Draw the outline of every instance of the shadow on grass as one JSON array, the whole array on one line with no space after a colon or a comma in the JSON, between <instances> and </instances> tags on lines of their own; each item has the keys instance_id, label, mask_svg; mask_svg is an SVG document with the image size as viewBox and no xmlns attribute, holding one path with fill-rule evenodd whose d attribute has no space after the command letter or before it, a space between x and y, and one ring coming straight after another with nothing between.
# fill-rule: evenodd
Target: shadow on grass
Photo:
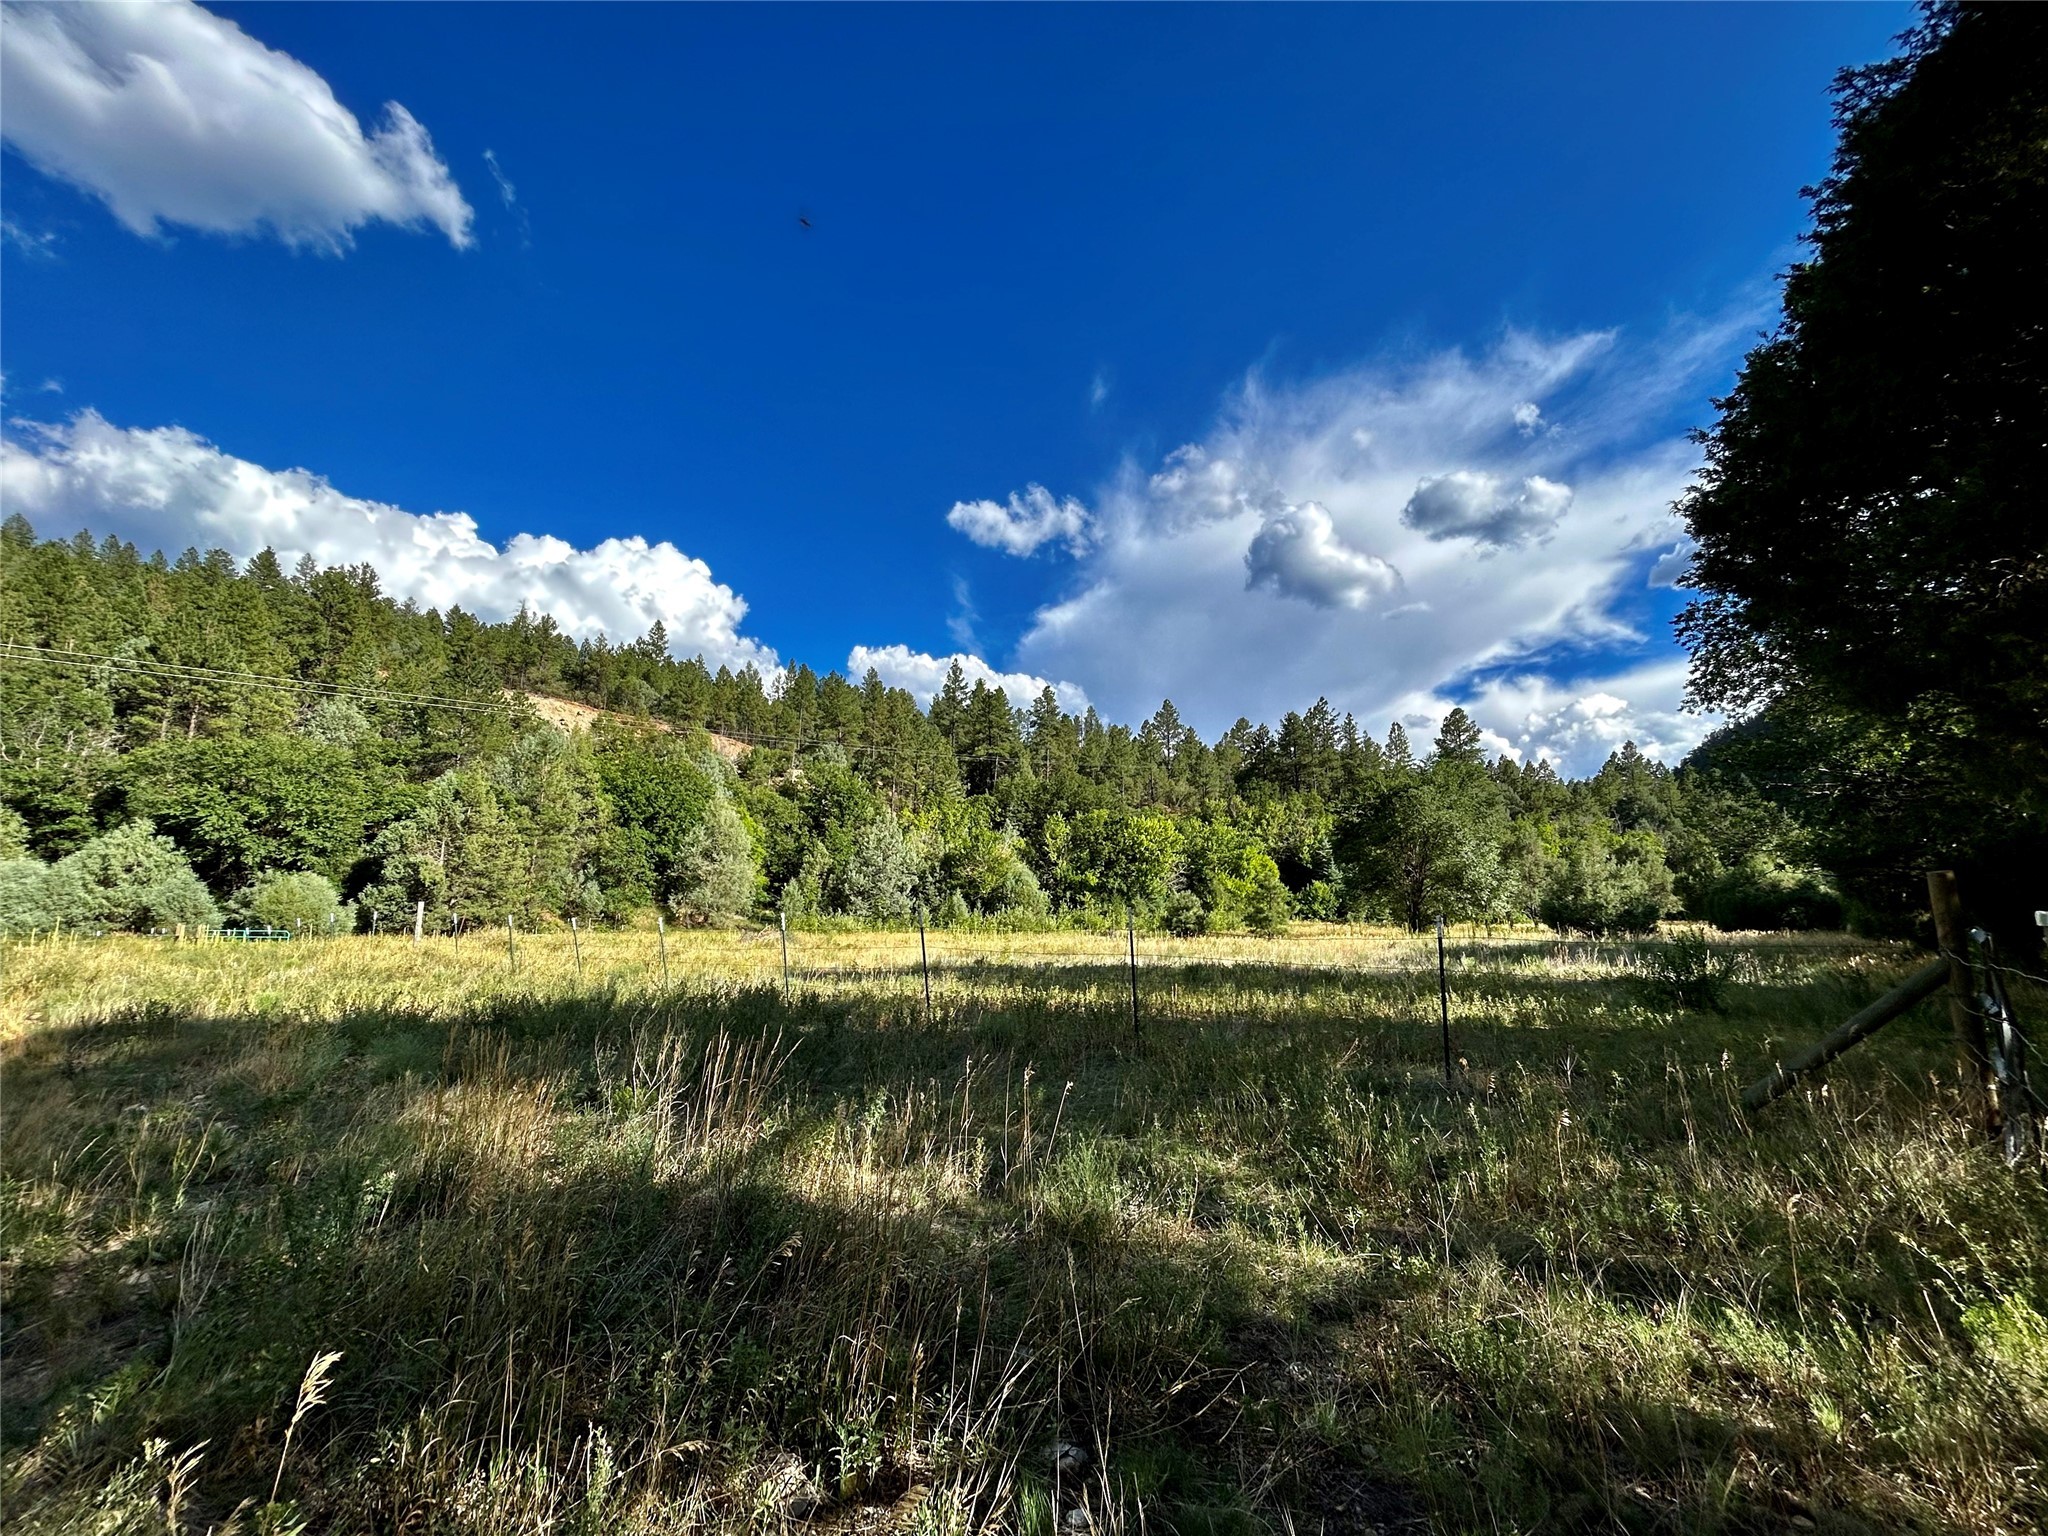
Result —
<instances>
[{"instance_id":1,"label":"shadow on grass","mask_svg":"<svg viewBox=\"0 0 2048 1536\"><path fill-rule=\"evenodd\" d=\"M762 987L646 998L512 998L450 1018L391 1010L321 1021L265 1016L194 1018L160 1007L26 1036L9 1051L8 1173L54 1193L14 1196L8 1301L11 1448L66 1441L43 1478L83 1477L151 1437L212 1445L207 1496L222 1507L266 1487L299 1374L317 1349L344 1351L329 1404L309 1428L302 1497L336 1521L403 1529L494 1465L533 1461L567 1507L600 1428L629 1485L648 1498L696 1484L743 1513L746 1468L791 1453L825 1480L828 1504L872 1503L923 1479L1022 1468L1055 1436L1109 1438L1109 1470L1164 1523L1191 1529L1263 1518L1397 1526L1421 1507L1398 1485L1410 1476L1455 1508L1457 1478L1438 1466L1361 1469L1352 1428L1320 1418L1328 1384L1298 1366L1303 1344L1403 1315L1476 1264L1503 1266L1537 1289L1570 1281L1620 1308L1656 1313L1712 1277L1776 1323L1804 1307L1763 1185L1726 1195L1733 1250L1689 1257L1640 1220L1639 1188L1665 1190L1704 1127L1723 1156L1767 1155L1731 1117L1658 1084L1615 1091L1584 1065L1528 1069L1490 1089L1450 1091L1438 1080L1435 1020L1362 1015L1353 1004L1406 1005L1407 982L1366 974L1335 1004L1286 967L1224 968L1242 1004L1151 1018L1135 1039L1120 997L1014 998L864 998ZM1526 1507L1627 1505L1613 1468L1664 1443L1563 1406L1531 1410L1530 1428L1590 1436L1600 1474L1511 1460L1533 1479ZM677 1150L663 1114L716 1098L718 1039L785 1062L738 1123ZM1513 1185L1553 1151L1570 1185L1557 1112L1576 1114L1584 1147L1645 1155L1653 1167L1603 1195ZM1484 1442L1486 1383L1458 1379L1444 1444ZM1518 980L1565 1004L1613 997L1615 983ZM1483 1177L1507 1182L1466 1217L1446 1194ZM664 1036L680 1041L680 1073L635 1072ZM1761 1028L1741 1015L1691 1026L1733 1040ZM1684 1405L1646 1398L1629 1423L1661 1425ZM977 985L1010 986L1004 967L982 966ZM1510 1036L1466 1023L1471 1048ZM1869 1303L1926 1274L1908 1267ZM1206 964L1174 984L1206 987Z\"/></svg>"}]
</instances>

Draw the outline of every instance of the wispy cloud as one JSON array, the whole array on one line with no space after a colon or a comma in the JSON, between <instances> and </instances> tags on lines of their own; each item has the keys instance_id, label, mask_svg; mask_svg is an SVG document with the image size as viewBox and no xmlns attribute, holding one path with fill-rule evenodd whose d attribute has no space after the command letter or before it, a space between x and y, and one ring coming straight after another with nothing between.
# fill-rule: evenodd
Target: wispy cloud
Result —
<instances>
[{"instance_id":1,"label":"wispy cloud","mask_svg":"<svg viewBox=\"0 0 2048 1536\"><path fill-rule=\"evenodd\" d=\"M519 202L514 184L508 178L493 150L486 147L482 156L498 189L504 207L514 215L520 230L522 248L531 248L531 225L525 206Z\"/></svg>"},{"instance_id":2,"label":"wispy cloud","mask_svg":"<svg viewBox=\"0 0 2048 1536\"><path fill-rule=\"evenodd\" d=\"M947 620L948 634L956 645L969 652L979 651L980 647L975 628L980 616L975 606L970 585L965 578L956 575L952 578L953 610Z\"/></svg>"},{"instance_id":3,"label":"wispy cloud","mask_svg":"<svg viewBox=\"0 0 2048 1536\"><path fill-rule=\"evenodd\" d=\"M11 219L0 217L0 242L17 250L30 259L55 259L56 236L54 232L31 230Z\"/></svg>"},{"instance_id":4,"label":"wispy cloud","mask_svg":"<svg viewBox=\"0 0 2048 1536\"><path fill-rule=\"evenodd\" d=\"M381 120L367 133L319 74L189 0L147 4L8 4L0 34L0 89L7 103L0 133L33 166L99 197L124 226L148 237L170 224L228 235L269 231L288 244L329 251L346 249L361 226L375 221L438 228L456 248L469 247L472 212L422 125L400 104L386 103Z\"/></svg>"}]
</instances>

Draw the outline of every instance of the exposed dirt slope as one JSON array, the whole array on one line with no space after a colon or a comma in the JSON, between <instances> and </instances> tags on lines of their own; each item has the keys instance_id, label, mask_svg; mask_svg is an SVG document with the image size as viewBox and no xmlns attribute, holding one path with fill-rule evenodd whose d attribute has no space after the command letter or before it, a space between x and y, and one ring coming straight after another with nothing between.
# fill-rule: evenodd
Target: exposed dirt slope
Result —
<instances>
[{"instance_id":1,"label":"exposed dirt slope","mask_svg":"<svg viewBox=\"0 0 2048 1536\"><path fill-rule=\"evenodd\" d=\"M556 728L567 732L588 729L600 718L626 719L631 718L581 703L530 692L511 696L522 697L540 718ZM714 750L731 761L738 761L750 749L747 744L715 732L707 732ZM657 729L668 730L672 728L661 721L652 721Z\"/></svg>"}]
</instances>

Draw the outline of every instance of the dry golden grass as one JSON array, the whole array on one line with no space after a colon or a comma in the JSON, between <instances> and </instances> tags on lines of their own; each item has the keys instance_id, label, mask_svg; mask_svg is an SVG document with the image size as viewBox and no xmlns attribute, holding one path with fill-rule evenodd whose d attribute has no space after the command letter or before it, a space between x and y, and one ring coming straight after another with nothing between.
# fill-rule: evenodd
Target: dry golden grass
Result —
<instances>
[{"instance_id":1,"label":"dry golden grass","mask_svg":"<svg viewBox=\"0 0 2048 1536\"><path fill-rule=\"evenodd\" d=\"M1842 938L1717 940L1729 976L1725 1012L1685 1012L1656 977L1655 947L1457 933L1450 966L1457 1085L1441 1083L1433 943L1397 933L1303 927L1284 940L1139 938L1142 1032L1133 1036L1123 934L933 934L929 1018L915 933L792 933L789 996L776 933L671 932L666 986L653 933L566 935L402 938L261 945L65 940L6 946L0 1004L4 1073L5 1505L16 1530L657 1531L764 1528L1048 1531L1079 1508L1098 1530L2035 1531L2048 1519L2048 1204L2038 1177L2005 1169L1964 1129L1937 1010L1895 1024L1815 1087L1750 1120L1734 1098L1780 1047L1818 1034L1900 975L1911 956Z\"/></svg>"}]
</instances>

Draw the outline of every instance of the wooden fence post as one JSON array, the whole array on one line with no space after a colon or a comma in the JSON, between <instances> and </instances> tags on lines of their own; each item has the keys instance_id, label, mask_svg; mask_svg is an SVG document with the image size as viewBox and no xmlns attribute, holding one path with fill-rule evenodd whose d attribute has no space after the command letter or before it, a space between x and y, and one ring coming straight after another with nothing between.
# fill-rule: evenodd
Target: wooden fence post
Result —
<instances>
[{"instance_id":1,"label":"wooden fence post","mask_svg":"<svg viewBox=\"0 0 2048 1536\"><path fill-rule=\"evenodd\" d=\"M580 982L583 972L580 953L580 937L576 918L572 916L569 920L571 931L576 974Z\"/></svg>"},{"instance_id":2,"label":"wooden fence post","mask_svg":"<svg viewBox=\"0 0 2048 1536\"><path fill-rule=\"evenodd\" d=\"M424 915L424 899L416 902L415 921L413 931L413 941L415 946L419 945L423 938Z\"/></svg>"},{"instance_id":3,"label":"wooden fence post","mask_svg":"<svg viewBox=\"0 0 2048 1536\"><path fill-rule=\"evenodd\" d=\"M1967 934L1955 874L1949 870L1928 871L1927 882L1938 946L1948 966L1950 1020L1969 1093L1988 1139L1998 1138L2002 1122L1997 1083L1991 1065L1985 1023L1978 1010L1967 955Z\"/></svg>"},{"instance_id":4,"label":"wooden fence post","mask_svg":"<svg viewBox=\"0 0 2048 1536\"><path fill-rule=\"evenodd\" d=\"M670 974L665 935L665 921L662 913L657 908L657 928L658 944L664 987L670 986Z\"/></svg>"}]
</instances>

